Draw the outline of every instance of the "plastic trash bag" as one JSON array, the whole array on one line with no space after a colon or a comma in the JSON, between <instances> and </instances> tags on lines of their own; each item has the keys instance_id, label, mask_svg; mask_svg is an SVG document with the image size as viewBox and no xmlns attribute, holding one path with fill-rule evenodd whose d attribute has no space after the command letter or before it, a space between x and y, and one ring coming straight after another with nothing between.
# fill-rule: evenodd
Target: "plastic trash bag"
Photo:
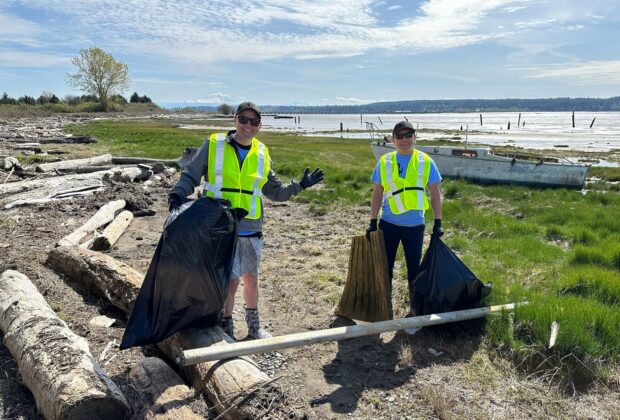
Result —
<instances>
[{"instance_id":1,"label":"plastic trash bag","mask_svg":"<svg viewBox=\"0 0 620 420\"><path fill-rule=\"evenodd\" d=\"M440 238L432 234L430 244L422 260L419 273L414 280L413 295L411 298L412 312L416 316L475 308L481 299L489 295L492 287L492 283L482 283L476 276L450 249Z\"/></svg>"},{"instance_id":2,"label":"plastic trash bag","mask_svg":"<svg viewBox=\"0 0 620 420\"><path fill-rule=\"evenodd\" d=\"M248 213L241 209L231 209L217 200L209 198L201 198L194 201L187 202L171 213L165 222L164 229L135 303L120 346L121 349L159 342L178 331L191 325L212 326L217 323L226 296L237 238L238 221Z\"/></svg>"}]
</instances>

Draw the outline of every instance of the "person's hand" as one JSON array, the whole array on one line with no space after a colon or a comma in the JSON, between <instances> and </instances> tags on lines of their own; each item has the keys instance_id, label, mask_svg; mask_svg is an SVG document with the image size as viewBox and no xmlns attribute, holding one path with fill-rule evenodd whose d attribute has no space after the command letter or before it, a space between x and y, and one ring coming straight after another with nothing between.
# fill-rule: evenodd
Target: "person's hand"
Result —
<instances>
[{"instance_id":1,"label":"person's hand","mask_svg":"<svg viewBox=\"0 0 620 420\"><path fill-rule=\"evenodd\" d=\"M306 168L300 181L299 182L300 186L304 189L308 188L322 181L323 181L324 175L323 171L317 167L311 174L309 168Z\"/></svg>"},{"instance_id":2,"label":"person's hand","mask_svg":"<svg viewBox=\"0 0 620 420\"><path fill-rule=\"evenodd\" d=\"M370 239L370 233L378 230L377 221L377 219L371 219L366 231L366 235L367 239Z\"/></svg>"},{"instance_id":3,"label":"person's hand","mask_svg":"<svg viewBox=\"0 0 620 420\"><path fill-rule=\"evenodd\" d=\"M432 233L432 235L436 236L437 238L441 237L444 233L444 232L441 226L441 219L434 219L434 223Z\"/></svg>"},{"instance_id":4,"label":"person's hand","mask_svg":"<svg viewBox=\"0 0 620 420\"><path fill-rule=\"evenodd\" d=\"M175 209L181 206L184 202L184 201L183 197L182 197L176 193L170 193L169 197L168 198L169 211L171 212Z\"/></svg>"}]
</instances>

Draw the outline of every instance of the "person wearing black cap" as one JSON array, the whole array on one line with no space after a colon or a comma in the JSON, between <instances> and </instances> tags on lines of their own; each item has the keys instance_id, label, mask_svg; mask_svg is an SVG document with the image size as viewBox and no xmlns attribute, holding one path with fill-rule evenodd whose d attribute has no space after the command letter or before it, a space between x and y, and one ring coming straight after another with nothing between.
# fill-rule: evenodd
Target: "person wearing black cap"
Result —
<instances>
[{"instance_id":1,"label":"person wearing black cap","mask_svg":"<svg viewBox=\"0 0 620 420\"><path fill-rule=\"evenodd\" d=\"M234 305L235 293L241 280L243 281L244 306L249 338L266 338L271 336L265 329L261 328L258 310L258 273L262 248L263 194L273 201L286 201L301 191L322 181L324 176L323 171L317 168L311 173L307 167L299 180L284 184L273 172L268 148L256 138L261 127L261 108L252 102L244 102L238 105L233 121L236 130L211 135L205 142L182 172L179 180L168 195L170 212L182 204L204 177L205 181L203 192L205 196L229 200L233 207L245 209L249 214L239 222L239 237L234 257L232 273L224 306L221 325L229 336L234 337L232 316Z\"/></svg>"},{"instance_id":2,"label":"person wearing black cap","mask_svg":"<svg viewBox=\"0 0 620 420\"><path fill-rule=\"evenodd\" d=\"M441 226L442 208L441 195L439 187L442 178L434 162L427 154L415 149L416 133L411 123L407 121L400 121L393 127L392 140L396 147L396 151L385 154L379 160L371 177L373 184L370 221L366 235L380 228L383 232L386 248L390 281L393 276L393 268L398 247L402 242L406 261L408 282L410 296L413 296L413 282L418 273L422 251L424 231L424 211L429 208L428 194L435 219L432 234L439 236L444 234ZM380 209L382 215L378 223Z\"/></svg>"}]
</instances>

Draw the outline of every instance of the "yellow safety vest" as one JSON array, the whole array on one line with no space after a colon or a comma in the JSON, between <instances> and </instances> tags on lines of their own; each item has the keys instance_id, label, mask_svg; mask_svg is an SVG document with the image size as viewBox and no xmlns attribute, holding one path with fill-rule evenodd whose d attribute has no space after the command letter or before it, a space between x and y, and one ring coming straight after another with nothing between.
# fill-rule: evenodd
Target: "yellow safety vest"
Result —
<instances>
[{"instance_id":1,"label":"yellow safety vest","mask_svg":"<svg viewBox=\"0 0 620 420\"><path fill-rule=\"evenodd\" d=\"M404 179L399 176L396 155L397 152L391 152L384 155L380 158L380 171L381 181L384 191L383 199L388 201L390 209L394 214L401 214L410 210L425 210L429 208L429 203L427 198L425 189L428 182L431 164L430 157L425 153L414 149L413 153L408 165Z\"/></svg>"},{"instance_id":2,"label":"yellow safety vest","mask_svg":"<svg viewBox=\"0 0 620 420\"><path fill-rule=\"evenodd\" d=\"M270 159L267 147L257 139L253 137L251 147L240 169L239 162L234 147L226 142L226 134L220 133L210 135L209 154L207 176L204 191L204 196L229 200L233 208L242 208L248 211L247 219L257 219L261 218L262 198L262 187L267 182L270 169Z\"/></svg>"}]
</instances>

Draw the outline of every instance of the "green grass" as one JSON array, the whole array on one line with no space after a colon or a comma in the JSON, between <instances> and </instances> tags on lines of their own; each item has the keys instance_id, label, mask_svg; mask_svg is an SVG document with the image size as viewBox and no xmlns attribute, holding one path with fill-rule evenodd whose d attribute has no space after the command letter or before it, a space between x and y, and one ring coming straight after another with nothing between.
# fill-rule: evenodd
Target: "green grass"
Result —
<instances>
[{"instance_id":1,"label":"green grass","mask_svg":"<svg viewBox=\"0 0 620 420\"><path fill-rule=\"evenodd\" d=\"M604 377L605 363L620 363L620 212L620 196L610 183L584 195L575 190L531 188L520 186L482 186L460 180L446 180L443 185L445 242L462 256L463 260L483 282L493 282L493 291L483 304L496 304L528 300L529 304L518 309L515 314L505 314L489 320L486 327L487 340L497 349L512 355L521 366L556 368L561 365L563 374L577 381L592 372ZM260 137L269 147L276 172L284 179L298 178L305 167L321 167L327 175L322 187L308 190L295 199L310 203L313 213L324 214L338 208L369 203L371 188L369 178L375 163L367 142L362 140L310 137L281 134L262 133ZM177 158L185 146L199 146L209 134L210 130L182 130L162 121L100 121L71 127L72 133L94 135L100 142L90 146L92 153L107 151L119 155ZM324 273L316 273L327 294L334 294L334 279ZM552 321L560 324L558 340L552 349L547 348ZM595 175L615 182L617 170L595 170ZM433 212L427 212L429 222Z\"/></svg>"}]
</instances>

